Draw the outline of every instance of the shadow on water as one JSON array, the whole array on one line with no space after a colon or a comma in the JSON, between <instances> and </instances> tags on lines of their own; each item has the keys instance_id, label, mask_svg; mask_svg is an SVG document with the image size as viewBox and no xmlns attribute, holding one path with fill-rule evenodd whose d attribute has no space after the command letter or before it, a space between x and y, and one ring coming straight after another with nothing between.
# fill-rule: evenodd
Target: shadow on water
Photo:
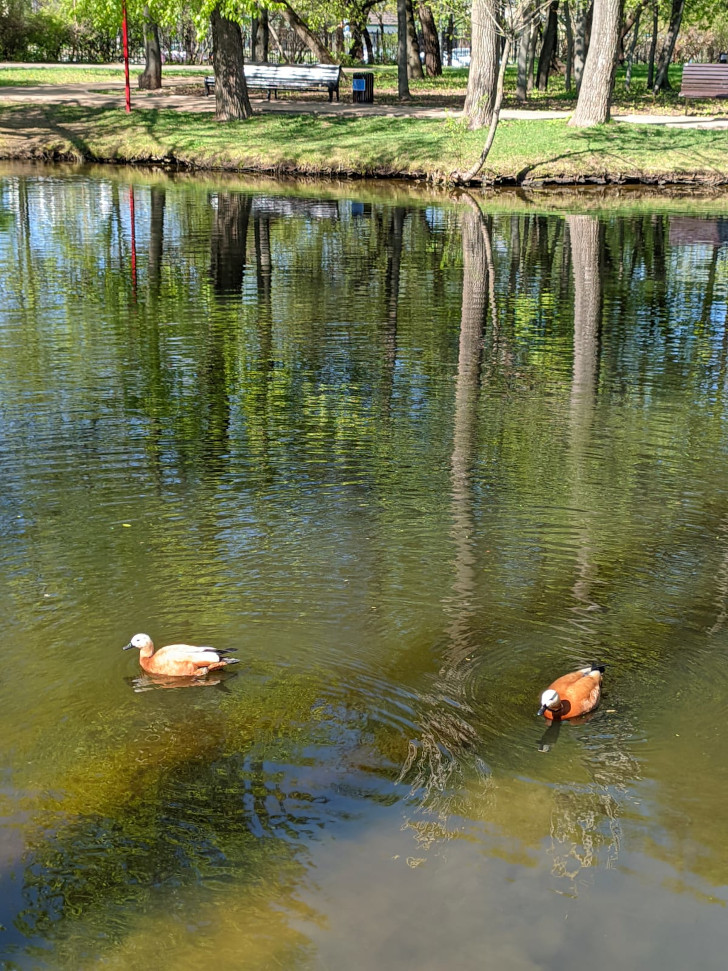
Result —
<instances>
[{"instance_id":1,"label":"shadow on water","mask_svg":"<svg viewBox=\"0 0 728 971\"><path fill-rule=\"evenodd\" d=\"M214 675L210 676L182 678L178 677L166 677L159 675L142 674L136 677L128 677L123 680L137 693L161 689L173 689L195 687L216 687L221 691L230 691L225 682L237 676L237 672L230 672L223 675Z\"/></svg>"},{"instance_id":2,"label":"shadow on water","mask_svg":"<svg viewBox=\"0 0 728 971\"><path fill-rule=\"evenodd\" d=\"M4 303L0 315L2 530L9 543L0 568L4 644L17 679L0 712L7 777L0 806L15 835L1 859L3 957L21 967L198 967L213 954L220 967L338 967L480 967L484 952L508 968L577 967L587 945L599 970L641 955L643 967L677 969L690 947L712 969L723 944L712 910L724 897L728 861L720 820L728 783L721 759L726 684L726 296L723 227L632 206L629 218L593 200L551 212L539 197L359 200L340 187L319 201L308 191L247 191L244 184L142 180L135 187L135 274L132 285L129 215L114 177L24 178L15 173L0 179ZM189 681L123 675L107 648L133 616L147 629L239 649L250 670ZM589 720L546 726L533 719L541 690L557 674L597 656L608 662L602 706ZM619 930L604 941L600 920Z\"/></svg>"}]
</instances>

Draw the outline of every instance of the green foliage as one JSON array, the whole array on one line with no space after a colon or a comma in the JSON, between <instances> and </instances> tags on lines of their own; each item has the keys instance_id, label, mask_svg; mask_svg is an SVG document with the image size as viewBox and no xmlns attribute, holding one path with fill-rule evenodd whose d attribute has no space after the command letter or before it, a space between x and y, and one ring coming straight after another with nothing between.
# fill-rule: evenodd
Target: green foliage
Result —
<instances>
[{"instance_id":1,"label":"green foliage","mask_svg":"<svg viewBox=\"0 0 728 971\"><path fill-rule=\"evenodd\" d=\"M12 0L0 6L0 60L59 61L63 49L71 42L72 35L70 23L53 4L33 10L24 0Z\"/></svg>"}]
</instances>

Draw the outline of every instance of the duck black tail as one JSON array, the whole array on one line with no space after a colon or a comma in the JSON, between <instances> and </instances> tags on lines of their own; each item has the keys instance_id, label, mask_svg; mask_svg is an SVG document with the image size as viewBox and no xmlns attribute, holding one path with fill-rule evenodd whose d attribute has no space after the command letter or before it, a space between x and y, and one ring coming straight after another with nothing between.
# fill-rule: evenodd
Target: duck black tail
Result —
<instances>
[{"instance_id":1,"label":"duck black tail","mask_svg":"<svg viewBox=\"0 0 728 971\"><path fill-rule=\"evenodd\" d=\"M597 662L592 662L591 667L591 671L598 671L603 674L605 670L606 664L602 663L600 664Z\"/></svg>"}]
</instances>

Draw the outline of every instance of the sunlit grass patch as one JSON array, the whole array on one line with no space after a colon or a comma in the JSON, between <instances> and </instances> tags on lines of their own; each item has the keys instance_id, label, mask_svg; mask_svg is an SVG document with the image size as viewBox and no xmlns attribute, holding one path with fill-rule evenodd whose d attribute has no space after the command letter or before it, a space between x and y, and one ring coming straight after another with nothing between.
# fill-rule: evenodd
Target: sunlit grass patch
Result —
<instances>
[{"instance_id":1,"label":"sunlit grass patch","mask_svg":"<svg viewBox=\"0 0 728 971\"><path fill-rule=\"evenodd\" d=\"M0 153L10 157L40 156L137 162L170 162L193 168L365 176L395 176L443 181L472 162L479 154L485 133L469 131L456 116L446 119L404 118L378 115L351 117L309 114L262 113L245 122L217 123L211 113L186 113L157 107L153 109L136 108L129 116L120 108L90 108L50 105L41 107L19 107L0 109ZM617 123L586 130L569 128L565 120L526 120L502 120L484 172L486 181L511 183L650 180L720 182L728 179L728 136L727 132ZM33 132L32 142L19 138L20 148L8 153L2 141L14 131Z\"/></svg>"},{"instance_id":2,"label":"sunlit grass patch","mask_svg":"<svg viewBox=\"0 0 728 971\"><path fill-rule=\"evenodd\" d=\"M27 87L45 85L93 84L124 80L124 71L122 65L114 65L89 67L85 66L61 65L43 66L31 67L0 67L0 87ZM203 67L184 70L174 66L165 67L163 69L163 78L189 76L193 79L209 72L210 68ZM130 77L136 79L143 69L139 66L131 66Z\"/></svg>"}]
</instances>

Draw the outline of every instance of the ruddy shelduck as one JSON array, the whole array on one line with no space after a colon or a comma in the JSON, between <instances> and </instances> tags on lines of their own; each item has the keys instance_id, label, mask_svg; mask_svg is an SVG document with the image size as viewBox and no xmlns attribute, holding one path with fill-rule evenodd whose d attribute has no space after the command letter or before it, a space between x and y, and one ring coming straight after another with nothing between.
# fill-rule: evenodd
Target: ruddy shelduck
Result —
<instances>
[{"instance_id":1,"label":"ruddy shelduck","mask_svg":"<svg viewBox=\"0 0 728 971\"><path fill-rule=\"evenodd\" d=\"M589 666L567 674L555 680L541 695L541 704L538 713L550 720L558 720L572 718L587 714L595 709L600 701L602 677L604 665L593 664Z\"/></svg>"},{"instance_id":2,"label":"ruddy shelduck","mask_svg":"<svg viewBox=\"0 0 728 971\"><path fill-rule=\"evenodd\" d=\"M129 644L125 645L123 650L135 648L139 650L140 664L143 670L150 674L172 677L203 677L209 672L219 670L230 664L239 663L239 658L225 657L231 650L184 644L174 644L163 647L155 652L153 642L147 634L140 633L133 636Z\"/></svg>"}]
</instances>

